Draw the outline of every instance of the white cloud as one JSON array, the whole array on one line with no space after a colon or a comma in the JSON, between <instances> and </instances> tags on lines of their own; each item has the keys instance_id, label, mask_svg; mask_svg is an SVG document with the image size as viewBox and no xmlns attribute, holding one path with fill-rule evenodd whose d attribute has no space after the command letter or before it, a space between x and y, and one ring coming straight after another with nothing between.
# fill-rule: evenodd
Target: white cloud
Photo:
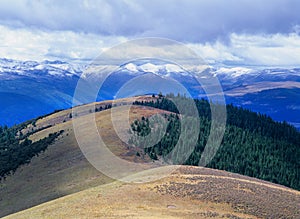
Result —
<instances>
[{"instance_id":1,"label":"white cloud","mask_svg":"<svg viewBox=\"0 0 300 219\"><path fill-rule=\"evenodd\" d=\"M218 41L214 43L196 44L188 44L188 46L192 49L204 60L210 64L220 63L228 61L233 62L243 62L242 58L238 56L233 54L231 49L227 46Z\"/></svg>"},{"instance_id":2,"label":"white cloud","mask_svg":"<svg viewBox=\"0 0 300 219\"><path fill-rule=\"evenodd\" d=\"M300 65L300 36L300 0L274 0L270 1L252 0L230 0L226 1L214 0L192 0L188 1L166 0L69 0L60 1L56 0L0 0L0 57L37 60L46 59L93 59L104 49L127 40L142 37L164 37L180 41L192 48L208 63L225 62L244 64L273 65ZM156 48L146 48L150 53L157 54ZM171 53L177 48L169 48Z\"/></svg>"},{"instance_id":3,"label":"white cloud","mask_svg":"<svg viewBox=\"0 0 300 219\"><path fill-rule=\"evenodd\" d=\"M300 2L297 0L274 0L270 1L254 0L191 0L187 1L169 0L65 0L62 1L58 0L1 0L0 9L0 24L15 27L22 27L37 28L50 31L66 31L81 32L105 35L123 36L127 37L148 36L166 37L186 42L195 43L200 43L213 42L220 39L226 41L231 33L243 34L242 33L252 34L267 33L265 34L287 33L297 30L300 23Z\"/></svg>"},{"instance_id":4,"label":"white cloud","mask_svg":"<svg viewBox=\"0 0 300 219\"><path fill-rule=\"evenodd\" d=\"M198 44L188 44L193 49L205 60L212 64L216 62L222 63L223 62L227 62L245 65L261 65L284 66L300 66L300 36L294 33L289 34L257 35L235 34L231 34L229 38L230 43L226 44L221 43L218 41L214 43Z\"/></svg>"},{"instance_id":5,"label":"white cloud","mask_svg":"<svg viewBox=\"0 0 300 219\"><path fill-rule=\"evenodd\" d=\"M92 34L77 33L69 31L53 31L51 32L34 29L14 28L10 28L0 25L0 57L24 60L38 60L51 59L49 60L58 59L66 60L79 59L77 60L86 59L92 59L99 55L105 48L125 41L127 39L123 37L111 37Z\"/></svg>"},{"instance_id":6,"label":"white cloud","mask_svg":"<svg viewBox=\"0 0 300 219\"><path fill-rule=\"evenodd\" d=\"M39 29L27 28L9 28L0 24L0 57L24 60L41 60L48 59L52 60L57 59L69 61L70 60L91 60L97 57L103 50L120 43L128 40L129 38L117 36L105 36L88 33L80 33L69 31L44 31ZM225 44L220 41L202 43L187 43L186 45L197 53L203 59L210 64L219 63L234 63L242 65L287 65L300 66L300 36L295 33L287 34L264 34L260 35L238 34L234 33L229 36L229 43ZM189 51L184 51L176 46L162 45L165 49L160 49L156 48L151 45L146 45L143 47L139 47L140 51L136 49L135 53L136 57L147 54L154 56L161 53L161 57L166 57L170 54L178 54L175 58L189 56L189 54L182 54ZM121 52L124 57L127 48L125 46L122 51L115 51L119 54L109 53L111 58L120 56ZM164 42L159 40L156 42Z\"/></svg>"},{"instance_id":7,"label":"white cloud","mask_svg":"<svg viewBox=\"0 0 300 219\"><path fill-rule=\"evenodd\" d=\"M231 50L240 57L244 59L246 63L252 64L265 65L300 65L300 36L294 33L289 34L284 34L262 35L243 35L231 34Z\"/></svg>"}]
</instances>

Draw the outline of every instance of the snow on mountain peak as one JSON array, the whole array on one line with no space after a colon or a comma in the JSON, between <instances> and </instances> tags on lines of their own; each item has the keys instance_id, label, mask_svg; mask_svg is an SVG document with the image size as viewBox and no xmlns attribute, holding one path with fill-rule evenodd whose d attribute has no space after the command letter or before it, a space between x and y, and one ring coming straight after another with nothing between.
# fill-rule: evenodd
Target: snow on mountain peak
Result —
<instances>
[{"instance_id":1,"label":"snow on mountain peak","mask_svg":"<svg viewBox=\"0 0 300 219\"><path fill-rule=\"evenodd\" d=\"M161 68L161 66L152 64L153 63L148 63L144 64L138 67L143 71L146 72L154 73L158 73Z\"/></svg>"},{"instance_id":2,"label":"snow on mountain peak","mask_svg":"<svg viewBox=\"0 0 300 219\"><path fill-rule=\"evenodd\" d=\"M129 63L125 65L124 68L129 71L134 72L138 72L138 69L136 65L132 63Z\"/></svg>"},{"instance_id":3,"label":"snow on mountain peak","mask_svg":"<svg viewBox=\"0 0 300 219\"><path fill-rule=\"evenodd\" d=\"M2 76L13 77L14 75L33 76L38 73L39 75L42 74L46 74L54 76L65 76L80 75L85 67L86 66L75 65L60 61L47 61L47 60L42 62L32 61L22 61L7 59L0 59L0 72L3 72Z\"/></svg>"},{"instance_id":4,"label":"snow on mountain peak","mask_svg":"<svg viewBox=\"0 0 300 219\"><path fill-rule=\"evenodd\" d=\"M184 72L184 71L180 66L173 64L166 64L165 67L167 71L168 72L172 72L176 73L180 72Z\"/></svg>"},{"instance_id":5,"label":"snow on mountain peak","mask_svg":"<svg viewBox=\"0 0 300 219\"><path fill-rule=\"evenodd\" d=\"M138 63L132 62L134 63L128 63L124 65L120 66L121 70L126 70L133 73L141 72L142 73L151 73L155 74L164 75L166 76L170 74L168 73L181 73L183 74L187 72L179 66L175 64L167 63L156 63L148 62Z\"/></svg>"},{"instance_id":6,"label":"snow on mountain peak","mask_svg":"<svg viewBox=\"0 0 300 219\"><path fill-rule=\"evenodd\" d=\"M225 74L230 76L233 77L239 77L246 74L250 74L254 72L254 70L249 68L243 67L236 67L228 68L222 67L218 69L214 72L217 75L221 74Z\"/></svg>"}]
</instances>

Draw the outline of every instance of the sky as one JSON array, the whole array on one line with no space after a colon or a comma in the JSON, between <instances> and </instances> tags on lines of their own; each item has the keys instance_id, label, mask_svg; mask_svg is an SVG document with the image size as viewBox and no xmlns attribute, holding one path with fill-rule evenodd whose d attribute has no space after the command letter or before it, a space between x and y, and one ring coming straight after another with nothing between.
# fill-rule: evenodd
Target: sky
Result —
<instances>
[{"instance_id":1,"label":"sky","mask_svg":"<svg viewBox=\"0 0 300 219\"><path fill-rule=\"evenodd\" d=\"M210 63L229 63L239 65L261 65L300 66L300 0L294 0L150 0L31 0L0 0L0 58L7 58L23 60L62 60L66 61L91 60L98 56L102 51L120 43L133 39L148 37L160 37L178 41L190 47L206 61Z\"/></svg>"}]
</instances>

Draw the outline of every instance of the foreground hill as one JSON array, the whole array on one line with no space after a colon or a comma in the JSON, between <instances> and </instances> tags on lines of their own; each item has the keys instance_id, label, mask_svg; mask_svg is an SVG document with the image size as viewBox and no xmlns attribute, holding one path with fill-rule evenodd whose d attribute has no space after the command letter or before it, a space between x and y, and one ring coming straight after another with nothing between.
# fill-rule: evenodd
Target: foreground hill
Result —
<instances>
[{"instance_id":1,"label":"foreground hill","mask_svg":"<svg viewBox=\"0 0 300 219\"><path fill-rule=\"evenodd\" d=\"M197 167L192 167L186 166L182 167L176 166L179 168L170 175L160 180L153 182L141 184L128 184L116 182L101 186L96 187L55 200L6 217L14 219L19 218L25 219L34 218L232 218L236 219L243 218L300 218L300 192L281 186L252 178L217 170ZM171 166L154 169L135 176L141 179L150 175L159 174L166 168L175 168Z\"/></svg>"},{"instance_id":2,"label":"foreground hill","mask_svg":"<svg viewBox=\"0 0 300 219\"><path fill-rule=\"evenodd\" d=\"M31 159L30 163L20 166L16 171L0 181L0 217L50 200L95 186L111 182L112 180L99 172L88 162L82 153L78 145L74 135L72 122L70 116L72 110L65 110L38 119L27 125L22 131L23 135L29 135L29 139L35 142L46 137L50 134L61 130L65 131L44 151ZM123 158L137 162L147 162L147 157L143 160L135 155L135 152L130 152L124 143L118 139L112 129L112 125L110 122L110 110L104 110L95 114L104 139L112 151L117 155ZM132 120L145 116L149 116L158 112L165 112L161 110L155 110L148 108L136 106L131 109ZM85 121L87 117L94 115L90 113L91 105L80 106L81 115L74 119ZM97 104L98 108L108 106L113 102L107 101ZM125 102L131 102L131 99L124 99ZM84 131L88 134L90 126Z\"/></svg>"},{"instance_id":3,"label":"foreground hill","mask_svg":"<svg viewBox=\"0 0 300 219\"><path fill-rule=\"evenodd\" d=\"M205 218L209 217L222 218L254 218L258 217L269 218L299 218L299 192L277 185L251 178L210 169L191 167L182 167L172 175L159 181L142 185L122 184L113 180L99 172L86 160L78 146L73 129L72 120L78 121L83 126L82 130L88 137L92 127L87 123L89 117L94 117L94 104L88 104L77 108L77 115L72 115L71 109L38 118L30 122L17 127L17 140L26 137L33 143L28 145L35 147L34 143L54 133L62 133L40 154L32 158L30 162L17 168L14 174L7 175L5 180L0 181L0 217L44 203L46 203L12 216L10 218L82 218L135 217L142 218L172 217ZM128 145L120 140L114 131L111 121L111 101L97 102L95 115L97 126L103 139L113 153L122 158L133 162L142 163L150 167L156 167L162 165L162 160L154 161L140 148L128 147ZM156 114L170 114L169 110L140 105L133 105L130 112L130 122ZM118 109L118 120L127 114L123 105L134 102L134 98L116 100L115 105ZM143 173L147 177L161 173L162 169L156 169ZM144 103L158 100L147 95L138 99ZM231 112L234 116L242 112L235 108ZM4 154L9 150L0 148L0 152ZM243 131L243 124L234 124L240 126L239 130ZM99 147L96 143L91 142L93 147ZM276 123L269 123L276 127ZM268 129L261 129L262 133ZM63 196L67 196L60 199L56 199ZM267 122L268 118L262 121ZM246 120L237 120L241 122Z\"/></svg>"}]
</instances>

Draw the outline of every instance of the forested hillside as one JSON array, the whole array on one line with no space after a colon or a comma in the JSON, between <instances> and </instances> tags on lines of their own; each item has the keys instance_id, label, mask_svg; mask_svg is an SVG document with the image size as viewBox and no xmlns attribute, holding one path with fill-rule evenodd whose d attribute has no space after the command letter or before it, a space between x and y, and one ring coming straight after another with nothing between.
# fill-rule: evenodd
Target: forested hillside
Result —
<instances>
[{"instance_id":1,"label":"forested hillside","mask_svg":"<svg viewBox=\"0 0 300 219\"><path fill-rule=\"evenodd\" d=\"M288 186L292 188L300 190L300 133L292 126L284 122L282 123L273 121L270 117L239 108L232 105L227 105L227 123L224 137L220 147L212 161L208 165L208 167L224 170L262 179ZM149 102L137 101L133 104L149 106L166 110L174 113L164 116L169 122L164 136L160 142L151 147L144 148L144 152L150 156L154 160L161 158L167 162L177 164L181 161L176 159L176 153L184 153L184 149L172 151L177 143L180 133L180 120L177 109L170 99L179 98L184 102L186 98L172 95L167 95L167 97L161 97ZM210 105L208 101L203 100L195 100L199 112L200 124L200 131L196 147L184 164L189 165L198 165L209 135L211 124L211 118ZM147 117L142 119L133 123L132 128L136 135L141 136L146 136L151 130ZM139 138L131 137L130 144L137 146L142 145ZM168 154L172 152L173 160L169 160ZM184 143L189 146L189 141Z\"/></svg>"},{"instance_id":2,"label":"forested hillside","mask_svg":"<svg viewBox=\"0 0 300 219\"><path fill-rule=\"evenodd\" d=\"M32 142L32 141L28 139L28 135L33 133L22 134L21 130L32 122L34 125L34 120L28 122L20 124L20 125L9 128L6 126L0 126L0 180L9 174L14 173L19 166L30 162L31 158L35 156L46 149L63 131L57 133L49 134L49 136L42 139L36 142ZM34 132L39 131L38 129Z\"/></svg>"}]
</instances>

